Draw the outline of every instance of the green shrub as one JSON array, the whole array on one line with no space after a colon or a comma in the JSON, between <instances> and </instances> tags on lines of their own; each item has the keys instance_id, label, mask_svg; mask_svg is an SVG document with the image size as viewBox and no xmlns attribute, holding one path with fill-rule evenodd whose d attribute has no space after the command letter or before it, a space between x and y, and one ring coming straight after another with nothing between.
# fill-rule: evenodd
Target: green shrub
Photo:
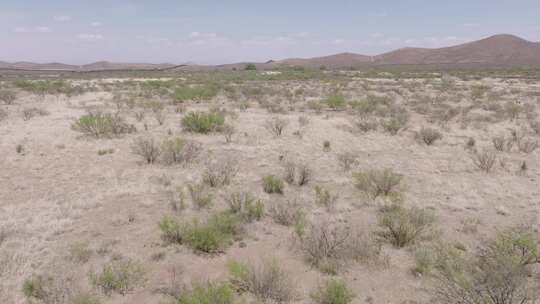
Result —
<instances>
[{"instance_id":1,"label":"green shrub","mask_svg":"<svg viewBox=\"0 0 540 304\"><path fill-rule=\"evenodd\" d=\"M384 208L379 214L379 223L385 230L382 235L388 239L391 243L397 247L403 247L415 241L429 231L435 221L435 216L431 210L421 209L415 207L407 208L398 203L395 203Z\"/></svg>"},{"instance_id":2,"label":"green shrub","mask_svg":"<svg viewBox=\"0 0 540 304\"><path fill-rule=\"evenodd\" d=\"M255 220L259 220L263 217L264 213L264 205L262 201L254 197L251 193L247 192L235 192L230 195L226 200L232 213L239 214L242 219L247 222L251 222Z\"/></svg>"},{"instance_id":3,"label":"green shrub","mask_svg":"<svg viewBox=\"0 0 540 304\"><path fill-rule=\"evenodd\" d=\"M218 253L223 251L230 243L235 235L239 234L241 227L241 222L238 216L229 212L219 212L211 215L209 219L204 223L202 224L195 220L191 225L186 225L183 232L186 241L195 251L207 253Z\"/></svg>"},{"instance_id":4,"label":"green shrub","mask_svg":"<svg viewBox=\"0 0 540 304\"><path fill-rule=\"evenodd\" d=\"M225 118L223 114L218 112L190 112L183 117L181 122L183 127L185 131L207 134L207 133L220 131L223 127L225 122Z\"/></svg>"},{"instance_id":5,"label":"green shrub","mask_svg":"<svg viewBox=\"0 0 540 304\"><path fill-rule=\"evenodd\" d=\"M133 153L141 157L149 164L156 162L161 152L160 148L158 144L153 138L149 137L150 138L139 137L134 140L131 148Z\"/></svg>"},{"instance_id":6,"label":"green shrub","mask_svg":"<svg viewBox=\"0 0 540 304\"><path fill-rule=\"evenodd\" d=\"M311 297L314 302L318 304L348 304L353 300L354 296L352 292L343 281L336 279L332 278L327 280L312 293Z\"/></svg>"},{"instance_id":7,"label":"green shrub","mask_svg":"<svg viewBox=\"0 0 540 304\"><path fill-rule=\"evenodd\" d=\"M247 64L246 64L244 68L244 70L249 71L253 71L257 70L257 68L255 64L251 63Z\"/></svg>"},{"instance_id":8,"label":"green shrub","mask_svg":"<svg viewBox=\"0 0 540 304\"><path fill-rule=\"evenodd\" d=\"M400 184L403 177L402 175L395 173L389 168L381 170L374 170L360 171L353 173L353 177L356 188L366 193L372 197L375 198L379 196L390 196L399 195L399 191L398 187Z\"/></svg>"},{"instance_id":9,"label":"green shrub","mask_svg":"<svg viewBox=\"0 0 540 304\"><path fill-rule=\"evenodd\" d=\"M194 209L198 210L211 207L213 198L212 194L208 192L207 186L203 183L196 184L188 184L188 189L192 202Z\"/></svg>"},{"instance_id":10,"label":"green shrub","mask_svg":"<svg viewBox=\"0 0 540 304\"><path fill-rule=\"evenodd\" d=\"M205 284L197 284L190 289L186 289L181 292L177 300L178 304L234 304L234 295L233 291L228 284L224 283L213 283L209 282Z\"/></svg>"},{"instance_id":11,"label":"green shrub","mask_svg":"<svg viewBox=\"0 0 540 304\"><path fill-rule=\"evenodd\" d=\"M283 180L273 175L268 175L263 178L263 190L267 193L274 193L283 194L284 184Z\"/></svg>"},{"instance_id":12,"label":"green shrub","mask_svg":"<svg viewBox=\"0 0 540 304\"><path fill-rule=\"evenodd\" d=\"M347 103L346 102L345 98L341 95L331 95L324 100L324 102L330 109L335 110L342 110L345 108Z\"/></svg>"},{"instance_id":13,"label":"green shrub","mask_svg":"<svg viewBox=\"0 0 540 304\"><path fill-rule=\"evenodd\" d=\"M442 134L437 130L430 128L426 128L422 127L415 135L416 140L429 146L433 144L436 141L442 139Z\"/></svg>"},{"instance_id":14,"label":"green shrub","mask_svg":"<svg viewBox=\"0 0 540 304\"><path fill-rule=\"evenodd\" d=\"M89 261L93 253L92 249L89 248L89 244L86 242L76 242L69 247L69 252L70 258L74 261L81 263L85 263Z\"/></svg>"},{"instance_id":15,"label":"green shrub","mask_svg":"<svg viewBox=\"0 0 540 304\"><path fill-rule=\"evenodd\" d=\"M314 187L315 195L315 201L316 205L323 206L328 210L331 210L336 201L338 197L338 196L333 194L327 189L321 186L317 185Z\"/></svg>"},{"instance_id":16,"label":"green shrub","mask_svg":"<svg viewBox=\"0 0 540 304\"><path fill-rule=\"evenodd\" d=\"M415 263L414 272L422 275L426 275L431 273L435 265L435 256L432 248L424 245L417 248L414 253Z\"/></svg>"},{"instance_id":17,"label":"green shrub","mask_svg":"<svg viewBox=\"0 0 540 304\"><path fill-rule=\"evenodd\" d=\"M72 128L77 131L96 138L107 137L113 135L117 136L123 134L135 132L134 126L126 124L122 118L118 115L106 114L99 112L90 113L82 116L72 124Z\"/></svg>"},{"instance_id":18,"label":"green shrub","mask_svg":"<svg viewBox=\"0 0 540 304\"><path fill-rule=\"evenodd\" d=\"M259 299L260 301L281 303L290 301L294 299L296 290L295 284L291 277L290 273L276 259L271 259L262 261L259 265L245 264L231 260L228 264L231 277L231 281L234 287L240 292L249 292Z\"/></svg>"},{"instance_id":19,"label":"green shrub","mask_svg":"<svg viewBox=\"0 0 540 304\"><path fill-rule=\"evenodd\" d=\"M113 260L103 266L101 272L97 273L91 273L90 276L92 284L101 290L105 295L110 295L114 292L124 295L131 291L144 280L144 270L140 264L130 259L120 259L116 260Z\"/></svg>"},{"instance_id":20,"label":"green shrub","mask_svg":"<svg viewBox=\"0 0 540 304\"><path fill-rule=\"evenodd\" d=\"M181 244L183 241L183 233L182 228L178 222L174 218L170 216L164 216L159 223L159 228L162 235L162 239L168 242Z\"/></svg>"},{"instance_id":21,"label":"green shrub","mask_svg":"<svg viewBox=\"0 0 540 304\"><path fill-rule=\"evenodd\" d=\"M206 84L208 85L187 86L183 86L176 88L173 94L173 98L175 103L182 103L188 101L198 101L207 100L211 99L216 96L219 91L219 87L214 84Z\"/></svg>"}]
</instances>

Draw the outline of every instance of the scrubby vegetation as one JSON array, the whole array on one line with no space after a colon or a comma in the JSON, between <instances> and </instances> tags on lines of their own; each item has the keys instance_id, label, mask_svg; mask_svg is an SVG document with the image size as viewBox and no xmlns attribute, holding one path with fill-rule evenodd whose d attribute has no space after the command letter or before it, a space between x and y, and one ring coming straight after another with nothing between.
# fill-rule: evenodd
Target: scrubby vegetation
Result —
<instances>
[{"instance_id":1,"label":"scrubby vegetation","mask_svg":"<svg viewBox=\"0 0 540 304\"><path fill-rule=\"evenodd\" d=\"M218 112L190 112L182 118L182 126L185 131L206 134L212 132L217 132L221 131L224 125L225 121L224 115Z\"/></svg>"}]
</instances>

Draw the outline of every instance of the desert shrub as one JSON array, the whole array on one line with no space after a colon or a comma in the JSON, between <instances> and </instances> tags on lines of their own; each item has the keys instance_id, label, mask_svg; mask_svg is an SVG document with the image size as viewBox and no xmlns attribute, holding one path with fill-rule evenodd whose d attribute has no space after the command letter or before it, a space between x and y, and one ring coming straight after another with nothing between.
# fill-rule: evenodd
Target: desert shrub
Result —
<instances>
[{"instance_id":1,"label":"desert shrub","mask_svg":"<svg viewBox=\"0 0 540 304\"><path fill-rule=\"evenodd\" d=\"M330 141L326 140L324 141L323 142L323 149L326 153L327 152L331 150L331 145Z\"/></svg>"},{"instance_id":2,"label":"desert shrub","mask_svg":"<svg viewBox=\"0 0 540 304\"><path fill-rule=\"evenodd\" d=\"M114 292L124 295L130 292L144 281L144 271L141 265L136 261L129 259L115 259L104 265L99 273L92 272L90 275L91 281L94 286L102 291L105 295L110 295Z\"/></svg>"},{"instance_id":3,"label":"desert shrub","mask_svg":"<svg viewBox=\"0 0 540 304\"><path fill-rule=\"evenodd\" d=\"M259 220L263 217L264 213L264 205L262 200L258 199L248 192L233 192L226 198L230 211L236 214L239 214L242 219L247 222L251 222L255 220Z\"/></svg>"},{"instance_id":4,"label":"desert shrub","mask_svg":"<svg viewBox=\"0 0 540 304\"><path fill-rule=\"evenodd\" d=\"M416 131L415 137L417 141L424 143L429 146L430 145L431 145L436 141L442 139L442 135L438 130L430 128L426 128L422 127L417 133Z\"/></svg>"},{"instance_id":5,"label":"desert shrub","mask_svg":"<svg viewBox=\"0 0 540 304\"><path fill-rule=\"evenodd\" d=\"M6 90L0 90L0 99L4 104L8 105L12 105L16 99L17 97L16 93L14 91Z\"/></svg>"},{"instance_id":6,"label":"desert shrub","mask_svg":"<svg viewBox=\"0 0 540 304\"><path fill-rule=\"evenodd\" d=\"M81 263L85 263L89 261L93 253L92 249L89 248L89 244L86 242L76 242L69 247L69 253L71 260Z\"/></svg>"},{"instance_id":7,"label":"desert shrub","mask_svg":"<svg viewBox=\"0 0 540 304\"><path fill-rule=\"evenodd\" d=\"M384 229L382 236L389 240L395 247L403 247L414 242L426 234L433 225L435 221L435 217L432 211L427 209L422 209L414 207L407 208L398 203L395 203L382 209L379 214L379 223Z\"/></svg>"},{"instance_id":8,"label":"desert shrub","mask_svg":"<svg viewBox=\"0 0 540 304\"><path fill-rule=\"evenodd\" d=\"M35 107L31 107L27 108L24 108L22 113L23 115L23 120L27 121L36 116L44 116L49 115L49 112L43 109Z\"/></svg>"},{"instance_id":9,"label":"desert shrub","mask_svg":"<svg viewBox=\"0 0 540 304\"><path fill-rule=\"evenodd\" d=\"M223 212L218 212L213 214L207 219L205 223L201 223L195 220L191 224L183 226L182 233L183 233L185 242L197 252L212 253L217 253L222 252L229 245L233 238L235 236L239 234L241 229L241 219L237 215L227 211Z\"/></svg>"},{"instance_id":10,"label":"desert shrub","mask_svg":"<svg viewBox=\"0 0 540 304\"><path fill-rule=\"evenodd\" d=\"M286 226L290 226L298 224L300 222L304 221L305 215L302 209L298 203L294 200L292 201L288 200L286 201L273 204L269 211L270 214L273 220L278 224Z\"/></svg>"},{"instance_id":11,"label":"desert shrub","mask_svg":"<svg viewBox=\"0 0 540 304\"><path fill-rule=\"evenodd\" d=\"M518 118L519 118L520 113L522 113L524 109L524 108L520 103L516 102L507 102L504 107L504 110L506 114L510 119L510 120L514 120Z\"/></svg>"},{"instance_id":12,"label":"desert shrub","mask_svg":"<svg viewBox=\"0 0 540 304\"><path fill-rule=\"evenodd\" d=\"M341 153L337 155L337 159L339 165L343 171L350 171L353 165L357 162L357 158L358 158L356 153L348 152L344 152L346 153Z\"/></svg>"},{"instance_id":13,"label":"desert shrub","mask_svg":"<svg viewBox=\"0 0 540 304\"><path fill-rule=\"evenodd\" d=\"M199 183L197 184L188 184L188 191L190 195L193 207L197 210L204 208L208 208L212 205L213 195L208 191L207 186L203 183Z\"/></svg>"},{"instance_id":14,"label":"desert shrub","mask_svg":"<svg viewBox=\"0 0 540 304\"><path fill-rule=\"evenodd\" d=\"M288 302L294 299L296 292L296 285L292 278L290 273L276 259L269 259L263 261L256 265L252 264L246 264L234 261L230 261L228 264L232 285L240 292L248 292L252 294L260 300L266 302L274 302L279 303Z\"/></svg>"},{"instance_id":15,"label":"desert shrub","mask_svg":"<svg viewBox=\"0 0 540 304\"><path fill-rule=\"evenodd\" d=\"M457 298L462 303L531 303L536 303L538 296L537 291L539 287L537 281L531 280L535 269L532 265L538 262L539 243L536 234L520 227L507 229L499 233L495 238L484 243L476 255L472 256L464 256L456 250L448 249L439 253L436 266L438 283L435 287L435 297L437 303L448 304L456 303Z\"/></svg>"},{"instance_id":16,"label":"desert shrub","mask_svg":"<svg viewBox=\"0 0 540 304\"><path fill-rule=\"evenodd\" d=\"M332 194L329 190L321 186L317 185L314 187L315 195L315 201L316 205L323 206L328 210L331 210L334 206L334 205L338 198L338 197L337 193L336 195Z\"/></svg>"},{"instance_id":17,"label":"desert shrub","mask_svg":"<svg viewBox=\"0 0 540 304\"><path fill-rule=\"evenodd\" d=\"M251 63L247 64L246 64L244 68L244 70L249 71L253 71L257 70L257 68L255 64Z\"/></svg>"},{"instance_id":18,"label":"desert shrub","mask_svg":"<svg viewBox=\"0 0 540 304\"><path fill-rule=\"evenodd\" d=\"M101 156L109 154L112 154L116 151L112 148L107 148L109 149L99 149L97 152L98 155Z\"/></svg>"},{"instance_id":19,"label":"desert shrub","mask_svg":"<svg viewBox=\"0 0 540 304\"><path fill-rule=\"evenodd\" d=\"M532 152L538 148L539 144L537 140L521 138L518 142L517 140L517 145L520 152L527 153L527 154Z\"/></svg>"},{"instance_id":20,"label":"desert shrub","mask_svg":"<svg viewBox=\"0 0 540 304\"><path fill-rule=\"evenodd\" d=\"M396 135L398 132L406 127L409 119L409 116L406 110L402 110L395 113L392 113L389 118L385 119L382 119L380 123L384 130L392 135Z\"/></svg>"},{"instance_id":21,"label":"desert shrub","mask_svg":"<svg viewBox=\"0 0 540 304\"><path fill-rule=\"evenodd\" d=\"M134 126L126 124L120 115L105 114L100 112L92 112L82 116L71 125L73 129L80 132L97 138L106 137L113 135L117 136L123 134L135 132Z\"/></svg>"},{"instance_id":22,"label":"desert shrub","mask_svg":"<svg viewBox=\"0 0 540 304\"><path fill-rule=\"evenodd\" d=\"M268 175L264 177L263 178L262 182L263 186L263 190L267 193L271 194L274 193L283 194L284 186L285 186L283 180L273 175Z\"/></svg>"},{"instance_id":23,"label":"desert shrub","mask_svg":"<svg viewBox=\"0 0 540 304\"><path fill-rule=\"evenodd\" d=\"M312 178L312 171L306 164L297 162L286 162L284 169L284 177L285 181L289 184L293 184L295 183L300 186L306 185Z\"/></svg>"},{"instance_id":24,"label":"desert shrub","mask_svg":"<svg viewBox=\"0 0 540 304\"><path fill-rule=\"evenodd\" d=\"M336 279L332 278L327 280L317 288L317 290L311 293L311 297L314 302L318 304L348 304L353 300L354 296L353 292L351 291L343 281Z\"/></svg>"},{"instance_id":25,"label":"desert shrub","mask_svg":"<svg viewBox=\"0 0 540 304\"><path fill-rule=\"evenodd\" d=\"M178 222L173 217L169 216L164 216L161 220L158 225L161 232L161 238L165 241L171 243L176 243L181 244L183 241L183 237L182 228Z\"/></svg>"},{"instance_id":26,"label":"desert shrub","mask_svg":"<svg viewBox=\"0 0 540 304\"><path fill-rule=\"evenodd\" d=\"M265 121L264 127L270 132L274 135L278 137L282 135L285 129L289 122L288 120L277 116L275 116Z\"/></svg>"},{"instance_id":27,"label":"desert shrub","mask_svg":"<svg viewBox=\"0 0 540 304\"><path fill-rule=\"evenodd\" d=\"M181 86L176 88L173 94L173 99L175 103L182 103L188 101L195 101L208 100L216 96L219 90L218 86L214 84L203 84L205 85L191 86Z\"/></svg>"},{"instance_id":28,"label":"desert shrub","mask_svg":"<svg viewBox=\"0 0 540 304\"><path fill-rule=\"evenodd\" d=\"M154 163L158 158L161 153L160 147L156 141L151 137L146 138L142 137L137 137L133 142L131 147L132 151L135 155L141 156L148 164Z\"/></svg>"},{"instance_id":29,"label":"desert shrub","mask_svg":"<svg viewBox=\"0 0 540 304\"><path fill-rule=\"evenodd\" d=\"M374 169L370 170L354 172L353 177L356 188L371 196L372 198L376 198L379 196L392 196L399 195L399 191L398 187L403 179L403 175L395 173L390 167L382 170L378 170Z\"/></svg>"},{"instance_id":30,"label":"desert shrub","mask_svg":"<svg viewBox=\"0 0 540 304\"><path fill-rule=\"evenodd\" d=\"M238 162L234 159L230 157L225 157L223 158L211 160L207 162L206 167L203 173L203 181L211 187L217 187L227 185L229 185L238 172L239 171Z\"/></svg>"},{"instance_id":31,"label":"desert shrub","mask_svg":"<svg viewBox=\"0 0 540 304\"><path fill-rule=\"evenodd\" d=\"M530 127L536 135L540 135L540 121L531 119L530 121L529 119L529 125ZM1 121L1 117L0 119Z\"/></svg>"},{"instance_id":32,"label":"desert shrub","mask_svg":"<svg viewBox=\"0 0 540 304\"><path fill-rule=\"evenodd\" d=\"M169 164L177 163L181 163L183 159L182 153L186 144L186 140L177 136L176 138L165 139L161 146L161 157L164 163Z\"/></svg>"},{"instance_id":33,"label":"desert shrub","mask_svg":"<svg viewBox=\"0 0 540 304\"><path fill-rule=\"evenodd\" d=\"M422 245L415 249L414 254L415 263L414 272L421 275L426 275L431 273L435 265L435 254L433 251L433 249L426 245Z\"/></svg>"},{"instance_id":34,"label":"desert shrub","mask_svg":"<svg viewBox=\"0 0 540 304\"><path fill-rule=\"evenodd\" d=\"M41 303L46 304L50 304L65 303L69 299L71 292L69 284L68 283L51 276L47 275L33 275L33 276L23 281L22 290L23 295L32 303L36 300Z\"/></svg>"},{"instance_id":35,"label":"desert shrub","mask_svg":"<svg viewBox=\"0 0 540 304\"><path fill-rule=\"evenodd\" d=\"M233 135L235 134L236 130L234 126L230 124L225 124L223 127L223 133L227 144L232 142Z\"/></svg>"},{"instance_id":36,"label":"desert shrub","mask_svg":"<svg viewBox=\"0 0 540 304\"><path fill-rule=\"evenodd\" d=\"M190 112L183 117L181 122L182 126L185 131L206 134L212 132L217 132L221 131L223 127L225 122L225 118L223 114L219 112Z\"/></svg>"},{"instance_id":37,"label":"desert shrub","mask_svg":"<svg viewBox=\"0 0 540 304\"><path fill-rule=\"evenodd\" d=\"M343 95L331 95L324 100L324 102L330 109L335 110L343 110L346 106L346 101Z\"/></svg>"},{"instance_id":38,"label":"desert shrub","mask_svg":"<svg viewBox=\"0 0 540 304\"><path fill-rule=\"evenodd\" d=\"M489 173L492 169L495 163L496 163L497 157L496 153L490 150L486 149L485 149L480 152L474 152L471 157L473 161L473 164L479 169L487 173Z\"/></svg>"},{"instance_id":39,"label":"desert shrub","mask_svg":"<svg viewBox=\"0 0 540 304\"><path fill-rule=\"evenodd\" d=\"M508 140L503 136L496 136L492 138L492 142L494 147L497 151L510 151L512 148L514 141L512 140Z\"/></svg>"},{"instance_id":40,"label":"desert shrub","mask_svg":"<svg viewBox=\"0 0 540 304\"><path fill-rule=\"evenodd\" d=\"M301 128L302 127L303 127L307 126L310 122L310 118L306 116L299 116L298 118L298 122Z\"/></svg>"},{"instance_id":41,"label":"desert shrub","mask_svg":"<svg viewBox=\"0 0 540 304\"><path fill-rule=\"evenodd\" d=\"M165 120L165 105L163 102L157 101L151 101L153 102L148 102L145 106L149 108L154 116L159 125L163 125L163 124Z\"/></svg>"},{"instance_id":42,"label":"desert shrub","mask_svg":"<svg viewBox=\"0 0 540 304\"><path fill-rule=\"evenodd\" d=\"M373 118L369 117L365 117L361 116L361 117L354 120L353 123L354 127L359 131L363 133L364 133L377 130L379 123L378 121Z\"/></svg>"},{"instance_id":43,"label":"desert shrub","mask_svg":"<svg viewBox=\"0 0 540 304\"><path fill-rule=\"evenodd\" d=\"M99 304L102 302L101 301L98 296L90 292L78 292L73 295L70 298L68 302L70 304Z\"/></svg>"},{"instance_id":44,"label":"desert shrub","mask_svg":"<svg viewBox=\"0 0 540 304\"><path fill-rule=\"evenodd\" d=\"M180 293L178 298L176 299L178 304L234 304L234 295L233 291L229 285L225 283L215 283L209 282L205 284L196 284L190 289L183 289Z\"/></svg>"}]
</instances>

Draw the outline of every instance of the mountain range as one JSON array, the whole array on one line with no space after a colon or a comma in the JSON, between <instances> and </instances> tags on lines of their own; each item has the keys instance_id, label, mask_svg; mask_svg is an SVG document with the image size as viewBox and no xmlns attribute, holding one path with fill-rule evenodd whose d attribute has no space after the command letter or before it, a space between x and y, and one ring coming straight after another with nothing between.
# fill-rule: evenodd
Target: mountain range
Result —
<instances>
[{"instance_id":1,"label":"mountain range","mask_svg":"<svg viewBox=\"0 0 540 304\"><path fill-rule=\"evenodd\" d=\"M517 36L502 34L471 42L454 46L439 48L404 48L378 55L370 56L352 53L342 53L328 56L311 58L294 58L255 64L260 69L268 69L286 66L318 67L323 66L330 68L359 67L385 65L471 65L494 66L509 66L540 65L540 43L528 41ZM43 70L72 71L138 70L205 69L223 69L242 68L245 63L241 63L212 66L162 64L130 63L115 63L103 61L80 66L57 63L48 63L44 64L25 62L8 63L0 61L0 69Z\"/></svg>"}]
</instances>

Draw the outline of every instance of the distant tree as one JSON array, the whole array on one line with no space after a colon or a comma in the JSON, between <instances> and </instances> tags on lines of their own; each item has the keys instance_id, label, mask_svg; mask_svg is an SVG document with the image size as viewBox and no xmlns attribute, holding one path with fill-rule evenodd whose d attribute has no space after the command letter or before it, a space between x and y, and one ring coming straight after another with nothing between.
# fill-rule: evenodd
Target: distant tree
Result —
<instances>
[{"instance_id":1,"label":"distant tree","mask_svg":"<svg viewBox=\"0 0 540 304\"><path fill-rule=\"evenodd\" d=\"M243 69L247 71L252 71L257 70L257 68L255 64L251 63L247 64L246 64L245 68Z\"/></svg>"}]
</instances>

